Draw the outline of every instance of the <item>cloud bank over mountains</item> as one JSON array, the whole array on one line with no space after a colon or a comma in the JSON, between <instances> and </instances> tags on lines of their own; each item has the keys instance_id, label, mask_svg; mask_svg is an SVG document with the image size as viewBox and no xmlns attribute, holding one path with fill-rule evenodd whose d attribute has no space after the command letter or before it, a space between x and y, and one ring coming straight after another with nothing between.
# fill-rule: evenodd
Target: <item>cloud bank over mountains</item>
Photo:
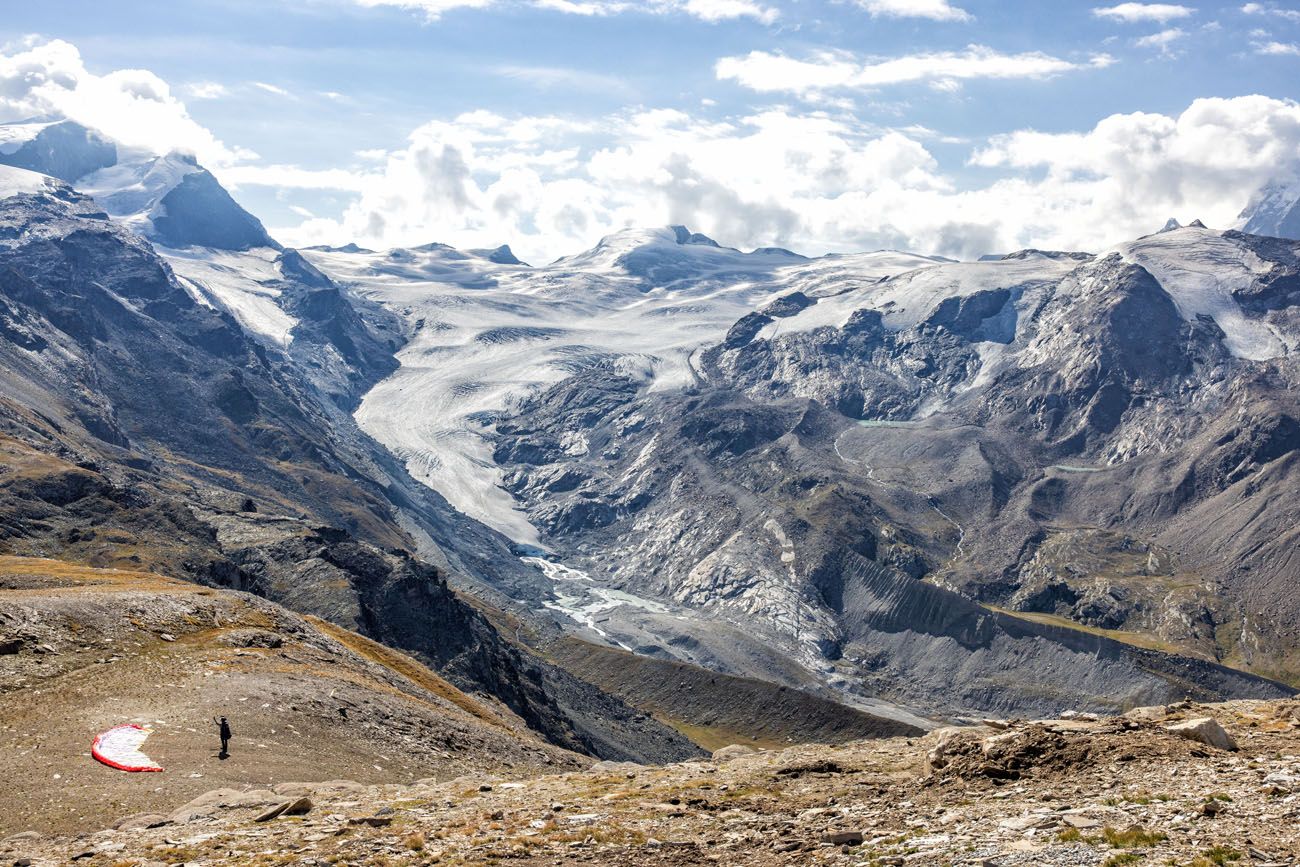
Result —
<instances>
[{"instance_id":1,"label":"cloud bank over mountains","mask_svg":"<svg viewBox=\"0 0 1300 867\"><path fill-rule=\"evenodd\" d=\"M51 116L67 117L99 130L124 145L159 152L179 150L194 154L203 162L219 165L257 157L250 151L226 146L214 134L193 119L166 81L146 69L121 69L100 76L88 71L77 48L68 42L31 37L0 52L0 120L10 121Z\"/></svg>"},{"instance_id":2,"label":"cloud bank over mountains","mask_svg":"<svg viewBox=\"0 0 1300 867\"><path fill-rule=\"evenodd\" d=\"M301 224L272 226L273 234L290 245L355 242L379 248L439 241L467 248L510 243L523 258L541 262L588 247L601 235L633 225L684 223L737 247L788 246L803 252L897 248L964 258L1025 247L1096 250L1155 229L1169 216L1223 226L1233 221L1251 194L1300 155L1300 103L1262 96L1198 99L1178 113L1112 114L1088 128L1058 134L1022 129L960 144L938 132L914 126L891 128L817 102L769 105L736 114L640 106L598 116L473 111L425 122L389 149L366 153L362 162L323 170L266 163L195 122L177 92L208 99L224 98L213 83L174 88L152 72L130 68L95 75L69 42L31 39L0 54L0 116L6 120L55 115L70 117L136 148L193 152L231 188L327 191L344 203L328 216L295 205ZM884 86L902 80L1082 74L1096 62L997 52L976 46L962 52L868 61L841 54L803 62L757 52L718 63L717 75L762 90L779 82L792 91L841 86ZM763 63L785 61L781 71L756 72Z\"/></svg>"},{"instance_id":3,"label":"cloud bank over mountains","mask_svg":"<svg viewBox=\"0 0 1300 867\"><path fill-rule=\"evenodd\" d=\"M340 218L310 220L287 235L296 242L353 240L379 246L440 240L470 247L505 241L542 259L589 245L596 236L631 225L685 223L738 246L788 245L807 251L895 248L965 257L1029 246L1097 250L1157 228L1169 216L1228 226L1254 191L1300 153L1300 104L1260 96L1197 100L1177 116L1147 113L1112 115L1089 130L1058 135L1018 130L975 145L968 163L1002 175L985 186L963 189L921 140L925 131L882 130L828 112L775 109L717 123L675 111L651 110L574 123L555 117L508 118L484 112L423 125L362 184L359 196Z\"/></svg>"}]
</instances>

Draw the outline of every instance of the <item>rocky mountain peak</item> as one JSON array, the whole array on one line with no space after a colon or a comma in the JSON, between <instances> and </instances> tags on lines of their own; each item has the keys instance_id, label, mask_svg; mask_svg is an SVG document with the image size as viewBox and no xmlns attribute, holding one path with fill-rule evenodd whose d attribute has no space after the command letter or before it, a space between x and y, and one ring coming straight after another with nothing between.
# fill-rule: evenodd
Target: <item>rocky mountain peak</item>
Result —
<instances>
[{"instance_id":1,"label":"rocky mountain peak","mask_svg":"<svg viewBox=\"0 0 1300 867\"><path fill-rule=\"evenodd\" d=\"M1281 178L1265 186L1254 195L1239 217L1242 222L1242 230L1247 233L1300 240L1300 178L1292 176Z\"/></svg>"}]
</instances>

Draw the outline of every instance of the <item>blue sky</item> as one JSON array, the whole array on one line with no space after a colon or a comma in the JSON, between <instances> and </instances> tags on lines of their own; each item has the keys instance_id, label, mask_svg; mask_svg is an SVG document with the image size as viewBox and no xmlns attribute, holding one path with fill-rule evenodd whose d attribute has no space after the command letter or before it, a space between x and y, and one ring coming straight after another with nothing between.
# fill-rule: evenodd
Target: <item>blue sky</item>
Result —
<instances>
[{"instance_id":1,"label":"blue sky","mask_svg":"<svg viewBox=\"0 0 1300 867\"><path fill-rule=\"evenodd\" d=\"M169 117L135 123L146 146L194 148L247 206L290 242L359 240L371 244L509 242L535 258L571 252L624 225L683 220L739 246L778 243L812 251L888 245L966 256L986 247L1104 244L1166 217L1229 219L1270 172L1288 172L1297 155L1300 8L1281 3L1059 3L976 0L323 0L188 0L181 2L50 0L9 6L0 27L9 69L0 64L0 106L9 121L34 107L96 120L114 106L108 91L131 79L124 118L140 107L140 83L120 70L143 70L160 80ZM51 60L55 40L75 46L79 69L64 50ZM68 79L84 90L78 100L58 90ZM200 145L189 123L222 145ZM1112 230L1095 228L1101 214L1114 214Z\"/></svg>"}]
</instances>

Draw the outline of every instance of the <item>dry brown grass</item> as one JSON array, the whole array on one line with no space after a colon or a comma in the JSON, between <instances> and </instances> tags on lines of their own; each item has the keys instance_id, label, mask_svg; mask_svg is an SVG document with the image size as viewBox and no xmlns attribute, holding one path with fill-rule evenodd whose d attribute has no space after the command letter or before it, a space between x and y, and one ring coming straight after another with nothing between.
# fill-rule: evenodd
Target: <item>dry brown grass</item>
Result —
<instances>
[{"instance_id":1,"label":"dry brown grass","mask_svg":"<svg viewBox=\"0 0 1300 867\"><path fill-rule=\"evenodd\" d=\"M117 592L128 591L186 593L211 593L208 588L144 571L92 567L57 559L0 555L0 576L41 580L47 586L30 590L9 590L5 593L47 595L50 589L70 590L76 592Z\"/></svg>"},{"instance_id":2,"label":"dry brown grass","mask_svg":"<svg viewBox=\"0 0 1300 867\"><path fill-rule=\"evenodd\" d=\"M484 706L417 661L406 655L315 616L307 616L308 621L322 632L355 653L392 671L425 691L449 702L486 723L508 730L503 720Z\"/></svg>"}]
</instances>

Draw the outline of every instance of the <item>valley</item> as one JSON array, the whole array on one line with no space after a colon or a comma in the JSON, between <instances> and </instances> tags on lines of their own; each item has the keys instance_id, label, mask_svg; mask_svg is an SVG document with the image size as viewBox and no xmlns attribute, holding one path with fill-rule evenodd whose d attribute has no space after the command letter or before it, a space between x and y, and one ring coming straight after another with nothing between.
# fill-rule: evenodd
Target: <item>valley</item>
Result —
<instances>
[{"instance_id":1,"label":"valley","mask_svg":"<svg viewBox=\"0 0 1300 867\"><path fill-rule=\"evenodd\" d=\"M226 811L270 807L294 792L339 799L422 800L518 776L558 799L591 765L690 790L715 749L763 759L859 755L913 786L914 742L955 721L1053 719L1064 711L1116 720L1136 708L1227 703L1232 721L1282 708L1300 682L1295 582L1300 419L1300 242L1181 225L1095 254L1030 250L968 263L889 250L808 258L783 249L734 250L681 226L618 231L584 253L533 267L508 249L283 247L191 157L137 153L67 121L8 129L41 146L1 153L0 277L0 709L13 773L40 772L9 806L42 804L42 818L5 828L63 836L139 813L175 824L225 822ZM145 787L86 763L83 732L108 719L152 726L148 747L181 785ZM234 758L210 768L208 720L227 711L247 735ZM766 845L743 831L746 863L783 863L806 851L834 860L839 847ZM627 850L665 829L641 826L607 842L636 864L677 849ZM226 788L177 819L176 803ZM743 774L727 786L769 790Z\"/></svg>"}]
</instances>

